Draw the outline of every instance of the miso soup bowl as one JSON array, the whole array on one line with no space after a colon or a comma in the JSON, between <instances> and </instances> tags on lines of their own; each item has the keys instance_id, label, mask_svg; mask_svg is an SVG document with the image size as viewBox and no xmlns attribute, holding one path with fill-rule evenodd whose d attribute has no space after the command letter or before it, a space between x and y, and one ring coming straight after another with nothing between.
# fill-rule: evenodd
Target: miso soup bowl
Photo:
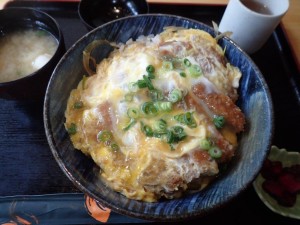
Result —
<instances>
[{"instance_id":1,"label":"miso soup bowl","mask_svg":"<svg viewBox=\"0 0 300 225\"><path fill-rule=\"evenodd\" d=\"M16 80L4 82L0 82L0 98L18 100L42 100L44 97L46 88L50 77L55 67L65 51L65 46L62 33L57 22L49 15L41 11L29 8L15 8L6 8L0 11L0 38L10 33L16 31L30 29L36 29L47 32L57 40L58 44L54 53L47 63L39 69Z\"/></svg>"},{"instance_id":2,"label":"miso soup bowl","mask_svg":"<svg viewBox=\"0 0 300 225\"><path fill-rule=\"evenodd\" d=\"M229 62L240 69L243 75L240 82L238 104L244 113L247 123L245 130L239 137L239 146L235 156L225 172L221 174L212 184L202 191L186 195L181 198L169 200L163 200L153 203L145 202L129 199L108 187L99 175L99 167L88 157L74 148L64 125L65 121L65 111L70 93L78 84L86 72L82 62L82 54L87 45L95 40L103 39L111 42L124 43L131 38L135 40L140 36L161 33L166 26L174 26L204 30L215 36L214 29L198 21L173 15L153 14L148 14L123 18L105 24L88 33L72 46L62 58L54 71L47 89L44 104L44 124L49 145L54 156L65 175L81 190L105 206L116 212L130 216L153 221L180 221L203 216L223 207L249 187L259 172L263 162L270 148L273 131L273 107L270 92L262 74L249 56L242 51L236 44L226 37L220 38L219 43L222 48L226 48L225 54ZM109 53L107 46L104 45L93 52L98 63Z\"/></svg>"}]
</instances>

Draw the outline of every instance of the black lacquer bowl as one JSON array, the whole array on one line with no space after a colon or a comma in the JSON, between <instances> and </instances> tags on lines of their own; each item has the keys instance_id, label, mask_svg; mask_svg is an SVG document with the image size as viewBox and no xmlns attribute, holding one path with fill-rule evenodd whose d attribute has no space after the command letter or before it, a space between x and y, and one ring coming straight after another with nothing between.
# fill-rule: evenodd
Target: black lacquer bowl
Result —
<instances>
[{"instance_id":1,"label":"black lacquer bowl","mask_svg":"<svg viewBox=\"0 0 300 225\"><path fill-rule=\"evenodd\" d=\"M81 0L78 6L78 13L81 20L89 30L91 30L110 21L124 17L148 13L149 9L148 4L146 0Z\"/></svg>"},{"instance_id":2,"label":"black lacquer bowl","mask_svg":"<svg viewBox=\"0 0 300 225\"><path fill-rule=\"evenodd\" d=\"M107 187L99 178L99 169L92 160L73 148L72 144L64 127L65 120L64 115L68 98L71 90L75 88L85 72L82 63L82 52L89 43L96 39L106 39L113 42L125 42L130 38L136 39L140 35L156 34L161 32L165 26L180 26L188 28L195 28L204 30L214 35L213 29L199 22L185 18L176 16L158 14L160 15L143 15L124 18L106 24L97 28L83 37L69 49L56 68L50 80L44 103L44 120L47 138L54 156L61 168L70 180L81 190L97 200L104 205L119 213L148 220L163 221L176 221L205 215L227 204L250 185L258 173L270 147L273 131L273 109L272 102L268 88L264 79L258 68L246 54L228 38L223 38L218 42L224 49L226 46L226 56L231 63L241 69L243 76L240 83L238 104L246 116L247 123L246 130L239 137L240 144L236 156L225 172L206 189L200 192L188 195L182 198L173 200L166 200L156 203L148 203L129 199ZM107 55L108 49L102 49L96 52L104 53L97 56L99 60Z\"/></svg>"}]
</instances>

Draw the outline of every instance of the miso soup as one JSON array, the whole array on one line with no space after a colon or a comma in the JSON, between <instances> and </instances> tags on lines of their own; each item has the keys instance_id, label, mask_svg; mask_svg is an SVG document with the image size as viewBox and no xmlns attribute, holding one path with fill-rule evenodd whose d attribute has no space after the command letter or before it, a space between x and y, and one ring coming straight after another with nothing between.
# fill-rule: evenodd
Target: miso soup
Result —
<instances>
[{"instance_id":1,"label":"miso soup","mask_svg":"<svg viewBox=\"0 0 300 225\"><path fill-rule=\"evenodd\" d=\"M6 82L16 80L26 76L36 71L42 67L51 59L55 52L58 46L58 40L48 32L44 30L36 29L28 29L22 30L9 32L0 37L0 82Z\"/></svg>"}]
</instances>

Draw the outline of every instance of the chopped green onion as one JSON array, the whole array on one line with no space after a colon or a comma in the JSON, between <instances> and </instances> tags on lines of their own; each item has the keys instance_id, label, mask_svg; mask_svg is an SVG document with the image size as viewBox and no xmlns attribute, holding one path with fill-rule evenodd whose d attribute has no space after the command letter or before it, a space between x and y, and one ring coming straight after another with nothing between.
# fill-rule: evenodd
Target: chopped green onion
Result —
<instances>
[{"instance_id":1,"label":"chopped green onion","mask_svg":"<svg viewBox=\"0 0 300 225\"><path fill-rule=\"evenodd\" d=\"M141 88L146 88L147 86L147 84L145 80L144 79L142 80L138 80L136 83L136 85L139 87L137 88L143 89Z\"/></svg>"},{"instance_id":2,"label":"chopped green onion","mask_svg":"<svg viewBox=\"0 0 300 225\"><path fill-rule=\"evenodd\" d=\"M225 120L224 116L214 116L213 121L213 122L216 127L216 128L220 129L224 127L222 126L224 126L226 121Z\"/></svg>"},{"instance_id":3,"label":"chopped green onion","mask_svg":"<svg viewBox=\"0 0 300 225\"><path fill-rule=\"evenodd\" d=\"M151 79L155 79L155 75L152 73L148 73L148 78Z\"/></svg>"},{"instance_id":4,"label":"chopped green onion","mask_svg":"<svg viewBox=\"0 0 300 225\"><path fill-rule=\"evenodd\" d=\"M185 132L184 133L184 129L180 126L175 126L171 128L171 129L176 136L176 142L178 142L182 140L187 136Z\"/></svg>"},{"instance_id":5,"label":"chopped green onion","mask_svg":"<svg viewBox=\"0 0 300 225\"><path fill-rule=\"evenodd\" d=\"M145 125L142 121L141 124L141 129L144 134L148 137L152 137L153 135L153 131L151 127L147 125Z\"/></svg>"},{"instance_id":6,"label":"chopped green onion","mask_svg":"<svg viewBox=\"0 0 300 225\"><path fill-rule=\"evenodd\" d=\"M193 128L197 127L197 125L192 113L190 112L186 112L188 113L178 114L180 115L175 115L174 118L176 120L182 124L186 125L191 128Z\"/></svg>"},{"instance_id":7,"label":"chopped green onion","mask_svg":"<svg viewBox=\"0 0 300 225\"><path fill-rule=\"evenodd\" d=\"M166 142L170 144L178 143L178 142L182 140L187 136L186 133L185 133L183 128L179 126L175 126L173 127L172 127L168 130L167 131L166 138Z\"/></svg>"},{"instance_id":8,"label":"chopped green onion","mask_svg":"<svg viewBox=\"0 0 300 225\"><path fill-rule=\"evenodd\" d=\"M183 60L183 62L186 67L190 67L192 65L190 61L186 58Z\"/></svg>"},{"instance_id":9,"label":"chopped green onion","mask_svg":"<svg viewBox=\"0 0 300 225\"><path fill-rule=\"evenodd\" d=\"M188 135L184 132L181 133L176 135L177 141L178 142L186 138L187 136Z\"/></svg>"},{"instance_id":10,"label":"chopped green onion","mask_svg":"<svg viewBox=\"0 0 300 225\"><path fill-rule=\"evenodd\" d=\"M172 103L167 101L156 101L155 103L154 101L154 106L156 107L158 111L163 112L170 112L172 109Z\"/></svg>"},{"instance_id":11,"label":"chopped green onion","mask_svg":"<svg viewBox=\"0 0 300 225\"><path fill-rule=\"evenodd\" d=\"M204 150L208 150L212 147L212 143L210 139L204 138L206 139L202 139L200 142L200 148Z\"/></svg>"},{"instance_id":12,"label":"chopped green onion","mask_svg":"<svg viewBox=\"0 0 300 225\"><path fill-rule=\"evenodd\" d=\"M155 69L153 65L149 65L146 67L146 71L149 73L147 74L153 74L155 71Z\"/></svg>"},{"instance_id":13,"label":"chopped green onion","mask_svg":"<svg viewBox=\"0 0 300 225\"><path fill-rule=\"evenodd\" d=\"M67 130L69 134L69 135L73 135L77 133L77 127L75 123L71 123Z\"/></svg>"},{"instance_id":14,"label":"chopped green onion","mask_svg":"<svg viewBox=\"0 0 300 225\"><path fill-rule=\"evenodd\" d=\"M163 99L163 94L161 90L155 89L153 91L152 89L149 93L150 96L153 101L158 101Z\"/></svg>"},{"instance_id":15,"label":"chopped green onion","mask_svg":"<svg viewBox=\"0 0 300 225\"><path fill-rule=\"evenodd\" d=\"M222 156L222 151L217 147L213 147L211 148L210 148L208 152L212 158L218 159L219 158Z\"/></svg>"},{"instance_id":16,"label":"chopped green onion","mask_svg":"<svg viewBox=\"0 0 300 225\"><path fill-rule=\"evenodd\" d=\"M167 130L167 122L165 120L161 119L157 121L156 121L154 125L154 129L156 133L161 134L165 134Z\"/></svg>"},{"instance_id":17,"label":"chopped green onion","mask_svg":"<svg viewBox=\"0 0 300 225\"><path fill-rule=\"evenodd\" d=\"M172 131L176 134L182 134L180 133L184 132L184 128L180 126L174 126L173 128L172 126Z\"/></svg>"},{"instance_id":18,"label":"chopped green onion","mask_svg":"<svg viewBox=\"0 0 300 225\"><path fill-rule=\"evenodd\" d=\"M128 88L130 92L135 92L133 93L137 92L139 87L137 83L133 82L132 82L128 84Z\"/></svg>"},{"instance_id":19,"label":"chopped green onion","mask_svg":"<svg viewBox=\"0 0 300 225\"><path fill-rule=\"evenodd\" d=\"M126 127L123 128L124 131L127 131L135 125L137 121L135 119L131 119L129 123Z\"/></svg>"},{"instance_id":20,"label":"chopped green onion","mask_svg":"<svg viewBox=\"0 0 300 225\"><path fill-rule=\"evenodd\" d=\"M124 97L125 101L127 102L131 102L133 99L133 93L126 93Z\"/></svg>"},{"instance_id":21,"label":"chopped green onion","mask_svg":"<svg viewBox=\"0 0 300 225\"><path fill-rule=\"evenodd\" d=\"M155 106L153 102L146 102L144 103L143 103L141 107L141 111L145 114L150 116L154 116L158 114L158 110Z\"/></svg>"},{"instance_id":22,"label":"chopped green onion","mask_svg":"<svg viewBox=\"0 0 300 225\"><path fill-rule=\"evenodd\" d=\"M153 137L160 138L162 138L165 134L166 133L153 132Z\"/></svg>"},{"instance_id":23,"label":"chopped green onion","mask_svg":"<svg viewBox=\"0 0 300 225\"><path fill-rule=\"evenodd\" d=\"M113 151L118 151L119 150L119 146L116 142L112 142L111 141L110 146Z\"/></svg>"},{"instance_id":24,"label":"chopped green onion","mask_svg":"<svg viewBox=\"0 0 300 225\"><path fill-rule=\"evenodd\" d=\"M174 133L170 130L167 131L167 137L166 135L167 141L167 143L171 144L175 142L175 137Z\"/></svg>"},{"instance_id":25,"label":"chopped green onion","mask_svg":"<svg viewBox=\"0 0 300 225\"><path fill-rule=\"evenodd\" d=\"M150 66L147 66L146 71L148 72L148 76L144 75L143 74L143 79L141 79L134 83L129 85L129 89L133 89L134 92L136 92L135 87L136 86L140 89L144 88L148 88L150 91L155 89L151 81L151 79L154 79L155 77L154 73L155 69L152 65L148 65Z\"/></svg>"},{"instance_id":26,"label":"chopped green onion","mask_svg":"<svg viewBox=\"0 0 300 225\"><path fill-rule=\"evenodd\" d=\"M195 124L196 126L196 122L191 112L186 112L188 113L185 113L183 118L186 125L187 123L187 125L192 127L196 127Z\"/></svg>"},{"instance_id":27,"label":"chopped green onion","mask_svg":"<svg viewBox=\"0 0 300 225\"><path fill-rule=\"evenodd\" d=\"M177 143L182 140L187 137L186 133L185 133L183 128L179 126L174 126L176 127L173 127L167 131L167 135L166 139L167 143L172 144Z\"/></svg>"},{"instance_id":28,"label":"chopped green onion","mask_svg":"<svg viewBox=\"0 0 300 225\"><path fill-rule=\"evenodd\" d=\"M188 74L192 77L196 78L202 75L202 71L199 65L193 64L195 65L190 66L188 69Z\"/></svg>"},{"instance_id":29,"label":"chopped green onion","mask_svg":"<svg viewBox=\"0 0 300 225\"><path fill-rule=\"evenodd\" d=\"M112 133L110 131L106 130L103 130L99 132L97 136L97 139L100 141L104 142L108 141L112 139Z\"/></svg>"},{"instance_id":30,"label":"chopped green onion","mask_svg":"<svg viewBox=\"0 0 300 225\"><path fill-rule=\"evenodd\" d=\"M86 84L87 76L85 75L83 75L82 84L82 89L83 91L86 87L85 88Z\"/></svg>"},{"instance_id":31,"label":"chopped green onion","mask_svg":"<svg viewBox=\"0 0 300 225\"><path fill-rule=\"evenodd\" d=\"M178 89L174 89L170 92L169 96L169 100L173 103L175 103L181 100L182 98L182 92Z\"/></svg>"},{"instance_id":32,"label":"chopped green onion","mask_svg":"<svg viewBox=\"0 0 300 225\"><path fill-rule=\"evenodd\" d=\"M186 77L186 73L185 72L181 72L178 74L182 77Z\"/></svg>"},{"instance_id":33,"label":"chopped green onion","mask_svg":"<svg viewBox=\"0 0 300 225\"><path fill-rule=\"evenodd\" d=\"M154 90L154 86L153 85L150 78L145 75L143 75L143 77L149 90Z\"/></svg>"},{"instance_id":34,"label":"chopped green onion","mask_svg":"<svg viewBox=\"0 0 300 225\"><path fill-rule=\"evenodd\" d=\"M73 106L74 109L81 109L83 106L83 102L81 101L76 101Z\"/></svg>"},{"instance_id":35,"label":"chopped green onion","mask_svg":"<svg viewBox=\"0 0 300 225\"><path fill-rule=\"evenodd\" d=\"M127 111L127 112L128 117L135 119L139 117L139 109L135 108L129 108Z\"/></svg>"},{"instance_id":36,"label":"chopped green onion","mask_svg":"<svg viewBox=\"0 0 300 225\"><path fill-rule=\"evenodd\" d=\"M173 63L170 61L163 61L163 64L162 65L165 70L170 70L174 69Z\"/></svg>"}]
</instances>

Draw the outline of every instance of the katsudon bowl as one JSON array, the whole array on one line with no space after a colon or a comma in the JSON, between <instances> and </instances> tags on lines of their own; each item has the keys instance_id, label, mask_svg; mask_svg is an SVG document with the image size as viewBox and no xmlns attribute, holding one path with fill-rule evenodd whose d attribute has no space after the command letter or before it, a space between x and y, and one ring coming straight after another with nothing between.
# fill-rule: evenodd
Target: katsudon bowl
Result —
<instances>
[{"instance_id":1,"label":"katsudon bowl","mask_svg":"<svg viewBox=\"0 0 300 225\"><path fill-rule=\"evenodd\" d=\"M227 166L226 170L219 175L208 187L201 191L187 194L177 199L161 200L153 203L130 199L108 187L99 176L99 168L92 159L74 148L69 135L64 127L67 103L71 90L76 88L83 75L87 74L83 64L83 52L89 44L96 40L106 40L117 43L126 43L130 38L134 40L142 35L158 34L163 31L164 27L171 26L200 29L206 31L215 37L215 32L212 28L197 21L173 15L151 14L128 17L110 22L99 27L84 36L69 49L58 64L51 77L46 93L44 104L44 122L47 138L54 157L64 173L74 184L80 190L95 199L100 203L118 213L133 217L154 221L178 221L203 216L229 203L241 193L249 187L257 175L268 152L271 143L273 131L273 110L271 97L266 83L261 73L250 57L241 50L236 44L226 37L222 37L218 42L221 47L226 50L225 54L229 62L240 69L242 74L238 91L239 97L237 104L244 113L246 120L245 131L238 136L239 146L235 156ZM108 45L98 46L93 57L99 62L106 57L112 49Z\"/></svg>"}]
</instances>

